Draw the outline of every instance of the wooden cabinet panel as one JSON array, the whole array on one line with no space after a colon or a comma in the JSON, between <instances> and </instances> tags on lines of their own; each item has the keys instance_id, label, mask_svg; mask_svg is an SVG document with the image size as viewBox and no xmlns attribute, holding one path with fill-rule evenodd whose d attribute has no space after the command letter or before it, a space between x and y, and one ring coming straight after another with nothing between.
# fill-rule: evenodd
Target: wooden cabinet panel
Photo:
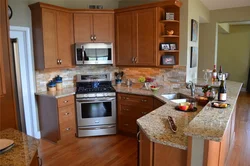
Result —
<instances>
[{"instance_id":1,"label":"wooden cabinet panel","mask_svg":"<svg viewBox=\"0 0 250 166\"><path fill-rule=\"evenodd\" d=\"M92 42L91 37L93 35L93 31L92 14L74 14L74 37L75 43L84 42Z\"/></svg>"},{"instance_id":2,"label":"wooden cabinet panel","mask_svg":"<svg viewBox=\"0 0 250 166\"><path fill-rule=\"evenodd\" d=\"M126 65L133 65L133 61L132 61L134 56L133 53L133 49L135 49L133 45L133 17L132 12L126 12L124 13L120 13L116 14L116 65L121 65L119 66Z\"/></svg>"},{"instance_id":3,"label":"wooden cabinet panel","mask_svg":"<svg viewBox=\"0 0 250 166\"><path fill-rule=\"evenodd\" d=\"M165 103L161 101L158 99L154 98L153 102L154 104L153 108L156 109L160 107L165 104Z\"/></svg>"},{"instance_id":4,"label":"wooden cabinet panel","mask_svg":"<svg viewBox=\"0 0 250 166\"><path fill-rule=\"evenodd\" d=\"M68 106L67 106L59 108L58 107L59 117L59 122L60 124L63 123L70 121L75 121L75 105L73 104Z\"/></svg>"},{"instance_id":5,"label":"wooden cabinet panel","mask_svg":"<svg viewBox=\"0 0 250 166\"><path fill-rule=\"evenodd\" d=\"M74 96L72 95L73 96L69 96L61 98L60 97L57 101L58 105L58 107L63 107L69 105L74 104L75 100L74 102Z\"/></svg>"},{"instance_id":6,"label":"wooden cabinet panel","mask_svg":"<svg viewBox=\"0 0 250 166\"><path fill-rule=\"evenodd\" d=\"M93 28L94 28L93 32L94 34L92 35L96 36L96 38L95 42L108 42L113 43L114 24L114 15L112 14L93 14Z\"/></svg>"},{"instance_id":7,"label":"wooden cabinet panel","mask_svg":"<svg viewBox=\"0 0 250 166\"><path fill-rule=\"evenodd\" d=\"M119 107L120 107L118 113L120 115L129 116L133 117L137 119L143 116L152 111L152 107L146 107L148 108L142 107L134 106L122 104L120 104Z\"/></svg>"},{"instance_id":8,"label":"wooden cabinet panel","mask_svg":"<svg viewBox=\"0 0 250 166\"><path fill-rule=\"evenodd\" d=\"M44 51L44 58L45 68L55 68L58 66L57 61L58 57L57 46L57 12L52 10L43 9L42 11L43 31L43 37L44 43L43 41Z\"/></svg>"},{"instance_id":9,"label":"wooden cabinet panel","mask_svg":"<svg viewBox=\"0 0 250 166\"><path fill-rule=\"evenodd\" d=\"M136 134L137 132L137 128L136 119L138 119L133 116L129 116L119 115L118 120L118 125L119 131L121 131L129 133Z\"/></svg>"},{"instance_id":10,"label":"wooden cabinet panel","mask_svg":"<svg viewBox=\"0 0 250 166\"><path fill-rule=\"evenodd\" d=\"M139 151L139 166L153 166L153 144L146 136L143 132L143 131L140 130L140 134Z\"/></svg>"},{"instance_id":11,"label":"wooden cabinet panel","mask_svg":"<svg viewBox=\"0 0 250 166\"><path fill-rule=\"evenodd\" d=\"M60 68L61 67L71 67L73 62L73 47L72 49L73 43L73 16L71 13L61 12L57 12L57 32L58 50L58 54L61 60Z\"/></svg>"},{"instance_id":12,"label":"wooden cabinet panel","mask_svg":"<svg viewBox=\"0 0 250 166\"><path fill-rule=\"evenodd\" d=\"M139 10L134 12L134 20L135 18L134 25L136 27L132 28L135 30L133 37L134 35L134 42L133 42L136 47L135 52L136 50L135 56L136 54L136 61L135 65L140 66L156 66L156 53L157 49L156 44L156 8L149 8L151 9L147 9Z\"/></svg>"},{"instance_id":13,"label":"wooden cabinet panel","mask_svg":"<svg viewBox=\"0 0 250 166\"><path fill-rule=\"evenodd\" d=\"M2 28L0 25L0 97L4 95L5 94L6 94L5 79L4 71L3 56L3 46L2 39L3 41L2 32Z\"/></svg>"},{"instance_id":14,"label":"wooden cabinet panel","mask_svg":"<svg viewBox=\"0 0 250 166\"><path fill-rule=\"evenodd\" d=\"M149 108L153 109L153 98L148 96L133 95L127 94L120 94L119 92L118 97L118 101L122 104L130 105L134 105L138 107L151 107Z\"/></svg>"}]
</instances>

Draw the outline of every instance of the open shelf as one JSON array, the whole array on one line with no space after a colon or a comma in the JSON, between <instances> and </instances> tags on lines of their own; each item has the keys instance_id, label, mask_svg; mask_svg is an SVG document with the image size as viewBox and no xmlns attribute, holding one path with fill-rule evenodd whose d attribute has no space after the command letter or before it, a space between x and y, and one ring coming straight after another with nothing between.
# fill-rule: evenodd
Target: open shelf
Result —
<instances>
[{"instance_id":1,"label":"open shelf","mask_svg":"<svg viewBox=\"0 0 250 166\"><path fill-rule=\"evenodd\" d=\"M164 52L162 53L167 52L173 52L171 53L175 52L179 52L179 50L161 50L158 52Z\"/></svg>"},{"instance_id":2,"label":"open shelf","mask_svg":"<svg viewBox=\"0 0 250 166\"><path fill-rule=\"evenodd\" d=\"M160 37L167 38L178 38L180 36L178 35L163 35Z\"/></svg>"},{"instance_id":3,"label":"open shelf","mask_svg":"<svg viewBox=\"0 0 250 166\"><path fill-rule=\"evenodd\" d=\"M159 22L164 23L179 23L179 21L177 20L162 20Z\"/></svg>"}]
</instances>

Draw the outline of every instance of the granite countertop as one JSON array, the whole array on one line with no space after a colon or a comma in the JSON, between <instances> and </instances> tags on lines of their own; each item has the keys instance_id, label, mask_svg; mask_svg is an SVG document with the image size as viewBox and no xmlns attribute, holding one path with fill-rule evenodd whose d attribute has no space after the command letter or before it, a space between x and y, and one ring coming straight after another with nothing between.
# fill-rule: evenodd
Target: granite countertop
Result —
<instances>
[{"instance_id":1,"label":"granite countertop","mask_svg":"<svg viewBox=\"0 0 250 166\"><path fill-rule=\"evenodd\" d=\"M0 154L0 166L4 166L8 165L15 166L29 166L34 156L35 155L39 145L39 140L34 138L14 129L5 129L7 130L0 131L0 139L9 139L13 140L15 144L13 148L6 152L2 154Z\"/></svg>"},{"instance_id":2,"label":"granite countertop","mask_svg":"<svg viewBox=\"0 0 250 166\"><path fill-rule=\"evenodd\" d=\"M213 108L209 110L207 104L205 107L197 106L198 110L197 112L180 112L175 110L174 108L177 104L172 102L168 100L162 96L163 94L176 93L181 93L185 95L190 96L190 90L185 88L175 89L170 88L166 87L161 87L157 92L153 92L149 90L142 89L142 84L135 84L131 87L123 85L119 86L114 86L116 92L132 94L152 96L166 103L166 104L144 116L138 119L137 118L137 123L151 141L185 150L187 149L187 140L188 136L194 137L198 137L204 139L211 140L219 142L222 138L230 119L237 101L240 90L242 86L242 83L235 82L231 81L227 81L228 95L227 104L228 102L231 106L225 109L219 109ZM67 96L75 94L75 88L70 88L54 93L48 92L36 93L36 95L46 95L58 98ZM167 116L171 116L175 119L177 127L178 128L176 133L173 133L170 129L167 120ZM206 85L202 80L197 80L196 84L201 86ZM203 92L199 91L195 94L200 96ZM216 86L218 84L210 84Z\"/></svg>"},{"instance_id":3,"label":"granite countertop","mask_svg":"<svg viewBox=\"0 0 250 166\"><path fill-rule=\"evenodd\" d=\"M63 89L59 91L52 92L48 91L42 92L36 92L35 95L41 96L45 96L57 98L60 98L72 95L74 95L76 91L76 88L67 88Z\"/></svg>"}]
</instances>

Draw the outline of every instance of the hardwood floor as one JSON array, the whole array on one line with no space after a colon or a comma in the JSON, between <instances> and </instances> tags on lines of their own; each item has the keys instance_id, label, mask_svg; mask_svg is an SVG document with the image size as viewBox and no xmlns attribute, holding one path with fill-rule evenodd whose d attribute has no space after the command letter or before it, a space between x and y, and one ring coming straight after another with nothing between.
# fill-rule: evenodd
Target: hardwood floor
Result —
<instances>
[{"instance_id":1,"label":"hardwood floor","mask_svg":"<svg viewBox=\"0 0 250 166\"><path fill-rule=\"evenodd\" d=\"M231 154L229 158L228 166L250 166L250 94L248 93L241 93L238 102L237 110L236 115L236 134L235 143Z\"/></svg>"},{"instance_id":2,"label":"hardwood floor","mask_svg":"<svg viewBox=\"0 0 250 166\"><path fill-rule=\"evenodd\" d=\"M45 140L41 140L41 144L39 150L39 156L41 157L43 162L43 166L50 166L54 165L63 166L117 166L137 166L137 142L135 138L128 137L120 135L114 136L97 137L87 138L73 138L69 140L66 144L64 143L54 144ZM241 93L239 99L237 112L236 117L236 135L235 144L232 152L229 158L229 166L250 166L250 94L245 93Z\"/></svg>"},{"instance_id":3,"label":"hardwood floor","mask_svg":"<svg viewBox=\"0 0 250 166\"><path fill-rule=\"evenodd\" d=\"M43 166L56 166L54 165L63 166L108 166L137 166L137 139L120 135L115 136L94 137L90 138L73 138L65 144L65 143L54 144L45 140L41 140L41 144L39 150L39 155L43 162Z\"/></svg>"}]
</instances>

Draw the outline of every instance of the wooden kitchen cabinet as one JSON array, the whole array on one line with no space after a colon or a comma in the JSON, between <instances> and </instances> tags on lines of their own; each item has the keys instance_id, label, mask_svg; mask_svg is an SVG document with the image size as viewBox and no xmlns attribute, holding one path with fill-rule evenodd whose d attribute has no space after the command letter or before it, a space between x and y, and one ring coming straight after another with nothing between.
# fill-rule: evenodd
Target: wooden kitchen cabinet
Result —
<instances>
[{"instance_id":1,"label":"wooden kitchen cabinet","mask_svg":"<svg viewBox=\"0 0 250 166\"><path fill-rule=\"evenodd\" d=\"M37 97L38 109L39 121L41 133L41 137L45 139L49 140L53 142L57 142L59 141L64 142L71 138L75 137L76 129L75 103L74 97L73 95L57 99L53 97L39 95L35 97Z\"/></svg>"},{"instance_id":2,"label":"wooden kitchen cabinet","mask_svg":"<svg viewBox=\"0 0 250 166\"><path fill-rule=\"evenodd\" d=\"M156 8L145 9L118 13L116 15L116 43L117 47L116 51L116 65L119 66L156 66L156 53L157 49L156 42Z\"/></svg>"},{"instance_id":3,"label":"wooden kitchen cabinet","mask_svg":"<svg viewBox=\"0 0 250 166\"><path fill-rule=\"evenodd\" d=\"M136 120L141 117L145 115L153 110L153 98L149 96L132 95L130 94L118 93L117 102L118 100L118 107L117 105L118 113L118 130L119 132L133 135L136 135L137 131L137 127Z\"/></svg>"},{"instance_id":4,"label":"wooden kitchen cabinet","mask_svg":"<svg viewBox=\"0 0 250 166\"><path fill-rule=\"evenodd\" d=\"M3 51L3 46L2 39L3 41L2 30L1 31L2 27L0 25L0 80L1 78L0 83L0 97L6 94L5 78L4 71L3 55L4 54Z\"/></svg>"},{"instance_id":5,"label":"wooden kitchen cabinet","mask_svg":"<svg viewBox=\"0 0 250 166\"><path fill-rule=\"evenodd\" d=\"M174 166L186 166L187 164L187 150L184 150L157 143L152 142L150 141L142 130L140 130L139 133L139 166L165 166L169 165Z\"/></svg>"},{"instance_id":6,"label":"wooden kitchen cabinet","mask_svg":"<svg viewBox=\"0 0 250 166\"><path fill-rule=\"evenodd\" d=\"M32 19L33 40L34 44L35 66L36 70L52 69L59 68L65 68L73 66L73 47L72 49L73 43L73 14L69 12L65 9L59 8L45 4L41 3L36 3L29 6L31 10Z\"/></svg>"},{"instance_id":7,"label":"wooden kitchen cabinet","mask_svg":"<svg viewBox=\"0 0 250 166\"><path fill-rule=\"evenodd\" d=\"M153 109L156 109L164 105L165 103L160 100L156 98L154 98L153 103Z\"/></svg>"},{"instance_id":8,"label":"wooden kitchen cabinet","mask_svg":"<svg viewBox=\"0 0 250 166\"><path fill-rule=\"evenodd\" d=\"M74 16L74 33L75 43L88 43L92 42L103 43L113 43L114 41L114 16L113 11L105 11L107 12L106 14L103 10L103 13L75 13Z\"/></svg>"}]
</instances>

